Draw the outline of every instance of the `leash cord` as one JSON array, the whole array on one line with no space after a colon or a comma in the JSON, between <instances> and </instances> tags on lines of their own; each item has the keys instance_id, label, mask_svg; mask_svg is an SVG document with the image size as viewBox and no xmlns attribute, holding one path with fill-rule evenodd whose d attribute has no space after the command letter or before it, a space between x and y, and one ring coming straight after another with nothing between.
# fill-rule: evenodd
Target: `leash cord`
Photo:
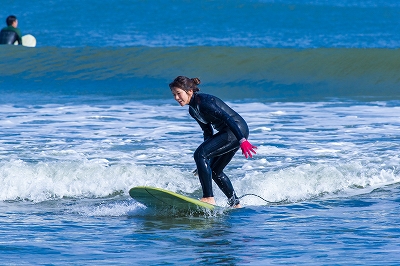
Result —
<instances>
[{"instance_id":1,"label":"leash cord","mask_svg":"<svg viewBox=\"0 0 400 266\"><path fill-rule=\"evenodd\" d=\"M272 204L277 202L272 202L267 200L260 196L255 194L249 193L250 194L245 194L239 197L238 198L240 199L247 196L255 196L261 199L266 202Z\"/></svg>"},{"instance_id":2,"label":"leash cord","mask_svg":"<svg viewBox=\"0 0 400 266\"><path fill-rule=\"evenodd\" d=\"M280 202L273 201L269 201L260 196L256 194L248 193L250 194L245 194L237 198L239 199L249 196L253 196L257 197L270 204L275 204L279 205L279 203L283 203L285 201L278 201Z\"/></svg>"}]
</instances>

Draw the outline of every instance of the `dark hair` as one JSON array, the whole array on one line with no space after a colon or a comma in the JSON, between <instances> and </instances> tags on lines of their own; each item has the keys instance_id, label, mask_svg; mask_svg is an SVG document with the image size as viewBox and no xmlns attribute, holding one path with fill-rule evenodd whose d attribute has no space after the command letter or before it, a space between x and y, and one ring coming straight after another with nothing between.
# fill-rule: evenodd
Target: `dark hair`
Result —
<instances>
[{"instance_id":1,"label":"dark hair","mask_svg":"<svg viewBox=\"0 0 400 266\"><path fill-rule=\"evenodd\" d=\"M16 16L12 15L11 15L7 17L6 22L7 26L11 26L17 19Z\"/></svg>"},{"instance_id":2,"label":"dark hair","mask_svg":"<svg viewBox=\"0 0 400 266\"><path fill-rule=\"evenodd\" d=\"M183 76L178 76L178 77L174 79L174 81L169 84L170 89L175 88L179 88L185 91L193 90L193 92L196 92L200 90L197 86L197 84L198 86L201 82L199 78L190 78Z\"/></svg>"}]
</instances>

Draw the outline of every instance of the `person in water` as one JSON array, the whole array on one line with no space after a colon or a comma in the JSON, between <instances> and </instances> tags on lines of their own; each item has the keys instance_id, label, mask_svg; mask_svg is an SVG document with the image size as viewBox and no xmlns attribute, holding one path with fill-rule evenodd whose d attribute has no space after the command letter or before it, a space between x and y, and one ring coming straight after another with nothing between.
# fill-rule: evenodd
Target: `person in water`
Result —
<instances>
[{"instance_id":1,"label":"person in water","mask_svg":"<svg viewBox=\"0 0 400 266\"><path fill-rule=\"evenodd\" d=\"M18 25L18 21L16 17L16 16L11 15L7 17L6 21L7 27L3 28L0 32L0 44L8 44L12 45L16 41L18 41L18 45L22 45L22 36L20 31L17 27Z\"/></svg>"},{"instance_id":2,"label":"person in water","mask_svg":"<svg viewBox=\"0 0 400 266\"><path fill-rule=\"evenodd\" d=\"M203 131L204 141L194 152L194 158L197 168L197 173L199 177L203 192L203 197L199 200L215 205L215 201L212 188L212 179L227 197L229 206L240 207L240 202L234 190L230 180L223 171L240 147L245 158L251 157L255 152L256 147L251 144L247 139L249 134L249 130L246 122L241 116L220 99L212 95L202 93L198 93L200 81L198 78L189 78L182 76L178 76L169 86L175 100L182 106L189 105L189 113L198 123ZM218 132L214 133L213 127Z\"/></svg>"}]
</instances>

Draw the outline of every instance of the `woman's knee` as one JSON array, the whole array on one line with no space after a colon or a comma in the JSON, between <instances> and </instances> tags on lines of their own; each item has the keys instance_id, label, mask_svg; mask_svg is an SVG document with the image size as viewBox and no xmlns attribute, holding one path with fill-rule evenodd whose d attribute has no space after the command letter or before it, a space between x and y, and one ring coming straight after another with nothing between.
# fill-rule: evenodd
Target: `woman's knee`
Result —
<instances>
[{"instance_id":1,"label":"woman's knee","mask_svg":"<svg viewBox=\"0 0 400 266\"><path fill-rule=\"evenodd\" d=\"M206 156L204 150L200 145L196 150L193 155L195 162L201 162L206 160Z\"/></svg>"}]
</instances>

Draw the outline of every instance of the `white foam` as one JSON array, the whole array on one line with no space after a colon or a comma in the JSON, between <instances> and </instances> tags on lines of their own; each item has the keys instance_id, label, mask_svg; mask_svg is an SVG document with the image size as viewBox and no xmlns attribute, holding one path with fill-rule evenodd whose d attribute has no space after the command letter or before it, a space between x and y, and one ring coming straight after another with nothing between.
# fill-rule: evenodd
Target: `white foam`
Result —
<instances>
[{"instance_id":1,"label":"white foam","mask_svg":"<svg viewBox=\"0 0 400 266\"><path fill-rule=\"evenodd\" d=\"M106 197L122 191L126 196L129 188L136 185L150 185L198 195L200 187L197 178L190 173L195 169L193 153L202 140L202 133L198 125L187 113L187 109L167 103L151 103L128 102L117 105L58 105L24 106L0 105L0 118L2 129L0 156L0 184L3 188L0 194L0 200L26 199L36 201L67 197ZM315 103L234 103L230 104L249 122L251 142L258 147L256 156L252 159L245 159L239 151L226 170L240 193L257 192L271 200L297 200L354 187L378 186L397 181L399 173L396 169L399 163L397 139L398 131L398 108L393 103L388 106L385 102L369 103L345 103L319 102ZM331 178L318 177L317 169L325 169ZM224 196L215 188L218 199L225 201ZM357 166L357 171L348 171L349 165Z\"/></svg>"},{"instance_id":2,"label":"white foam","mask_svg":"<svg viewBox=\"0 0 400 266\"><path fill-rule=\"evenodd\" d=\"M140 211L146 209L145 205L135 202L119 202L115 203L110 203L98 204L95 206L87 206L89 205L73 207L71 212L76 212L82 215L87 216L104 216L108 217L113 216L125 216L131 212Z\"/></svg>"}]
</instances>

